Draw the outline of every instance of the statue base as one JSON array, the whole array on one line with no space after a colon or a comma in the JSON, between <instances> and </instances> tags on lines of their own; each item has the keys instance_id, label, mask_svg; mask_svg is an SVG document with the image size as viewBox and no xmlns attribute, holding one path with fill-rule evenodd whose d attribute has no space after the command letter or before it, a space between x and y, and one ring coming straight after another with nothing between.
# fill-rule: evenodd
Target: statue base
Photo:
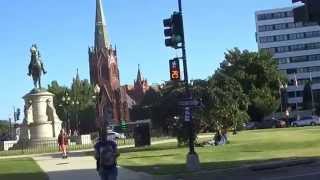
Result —
<instances>
[{"instance_id":1,"label":"statue base","mask_svg":"<svg viewBox=\"0 0 320 180\"><path fill-rule=\"evenodd\" d=\"M33 141L38 142L42 139L45 141L53 138L57 139L59 133L61 129L61 125L62 123L58 116L57 117L56 111L53 104L53 94L49 92L44 89L33 89L27 94L23 98L25 101L25 122L28 128L28 137L31 141L31 145ZM23 136L22 139L27 139Z\"/></svg>"}]
</instances>

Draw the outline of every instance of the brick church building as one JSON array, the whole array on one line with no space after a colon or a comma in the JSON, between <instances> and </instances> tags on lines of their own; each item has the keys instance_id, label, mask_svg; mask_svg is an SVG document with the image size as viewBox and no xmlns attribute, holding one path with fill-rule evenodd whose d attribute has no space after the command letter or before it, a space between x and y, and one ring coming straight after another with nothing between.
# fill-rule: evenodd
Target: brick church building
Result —
<instances>
[{"instance_id":1,"label":"brick church building","mask_svg":"<svg viewBox=\"0 0 320 180\"><path fill-rule=\"evenodd\" d=\"M126 90L129 96L134 100L134 104L136 105L140 104L143 99L143 98L145 94L150 88L150 87L147 80L143 78L140 68L140 66L138 66L138 71L137 76L135 81L134 79L134 84L133 86L129 85L126 85Z\"/></svg>"},{"instance_id":2,"label":"brick church building","mask_svg":"<svg viewBox=\"0 0 320 180\"><path fill-rule=\"evenodd\" d=\"M118 65L117 49L112 47L108 34L105 18L103 10L102 0L96 0L96 8L95 29L94 46L89 49L89 58L90 78L91 84L95 87L99 86L100 92L97 101L97 108L96 117L97 125L101 127L104 120L107 120L109 124L118 124L122 121L130 122L130 112L129 110L132 106L140 103L145 93L149 88L147 80L143 79L139 66L138 69L138 74L133 86L128 85L124 86L120 86L120 77Z\"/></svg>"}]
</instances>

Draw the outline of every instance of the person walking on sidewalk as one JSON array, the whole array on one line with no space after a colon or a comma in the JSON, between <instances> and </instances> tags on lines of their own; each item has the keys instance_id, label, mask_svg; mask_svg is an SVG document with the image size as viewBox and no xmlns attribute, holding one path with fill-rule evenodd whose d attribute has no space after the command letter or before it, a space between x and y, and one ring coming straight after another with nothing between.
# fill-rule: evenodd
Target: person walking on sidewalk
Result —
<instances>
[{"instance_id":1,"label":"person walking on sidewalk","mask_svg":"<svg viewBox=\"0 0 320 180\"><path fill-rule=\"evenodd\" d=\"M101 180L116 180L117 178L118 173L117 164L117 158L119 155L118 149L115 140L110 137L105 137L105 135L100 135L100 137L98 141L95 145L94 147L95 151L95 156L97 168L98 173L101 178ZM100 133L103 134L105 133Z\"/></svg>"},{"instance_id":2,"label":"person walking on sidewalk","mask_svg":"<svg viewBox=\"0 0 320 180\"><path fill-rule=\"evenodd\" d=\"M65 158L67 158L67 151L68 141L68 137L64 130L65 129L61 129L60 133L58 137L58 140L59 150L62 151L62 156L63 160Z\"/></svg>"}]
</instances>

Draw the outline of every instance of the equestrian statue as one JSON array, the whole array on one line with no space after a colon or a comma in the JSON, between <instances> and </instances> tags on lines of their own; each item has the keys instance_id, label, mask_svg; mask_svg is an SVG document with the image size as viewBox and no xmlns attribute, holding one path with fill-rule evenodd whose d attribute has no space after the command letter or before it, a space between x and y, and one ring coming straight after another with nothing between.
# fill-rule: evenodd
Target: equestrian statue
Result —
<instances>
[{"instance_id":1,"label":"equestrian statue","mask_svg":"<svg viewBox=\"0 0 320 180\"><path fill-rule=\"evenodd\" d=\"M45 74L47 73L44 68L43 62L42 62L40 53L38 49L36 44L33 44L31 48L30 47L31 56L31 60L28 67L28 76L32 76L34 84L34 88L37 89L41 89L41 79L42 73Z\"/></svg>"}]
</instances>

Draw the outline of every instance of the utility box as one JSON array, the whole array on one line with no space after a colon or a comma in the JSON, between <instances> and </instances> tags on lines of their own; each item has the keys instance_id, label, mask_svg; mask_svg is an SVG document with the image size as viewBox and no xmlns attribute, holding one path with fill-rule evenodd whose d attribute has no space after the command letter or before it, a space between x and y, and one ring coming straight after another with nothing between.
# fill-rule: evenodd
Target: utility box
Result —
<instances>
[{"instance_id":1,"label":"utility box","mask_svg":"<svg viewBox=\"0 0 320 180\"><path fill-rule=\"evenodd\" d=\"M145 123L141 124L137 124L135 128L134 129L134 135L135 147L137 147L150 146L151 144L150 130L150 126L149 123Z\"/></svg>"}]
</instances>

